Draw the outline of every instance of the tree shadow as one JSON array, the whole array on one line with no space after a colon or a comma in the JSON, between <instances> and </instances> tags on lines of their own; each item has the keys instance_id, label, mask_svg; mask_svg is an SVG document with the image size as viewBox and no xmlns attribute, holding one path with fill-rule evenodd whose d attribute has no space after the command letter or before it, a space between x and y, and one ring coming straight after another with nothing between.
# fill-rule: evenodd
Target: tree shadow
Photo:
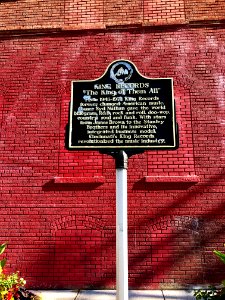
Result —
<instances>
[{"instance_id":1,"label":"tree shadow","mask_svg":"<svg viewBox=\"0 0 225 300\"><path fill-rule=\"evenodd\" d=\"M160 286L166 288L187 288L191 285L217 283L224 279L221 270L224 266L213 255L212 250L219 245L223 248L225 223L223 214L225 207L225 202L221 201L213 206L189 213L177 214L177 208L185 207L185 205L199 197L211 187L215 186L224 179L224 170L218 175L213 176L191 188L191 190L180 193L169 205L159 208L150 216L146 214L134 224L130 224L129 231L129 287L137 289L157 288ZM80 256L69 270L62 268L62 273L65 278L57 283L57 277L53 277L49 284L58 288L115 288L116 282L116 258L115 247L116 241L115 226L106 225L98 228L97 233L102 232L96 244L94 228L89 228L88 235L89 239L85 240L87 230L79 235L78 233L85 225L79 224L75 227L69 227L58 241L62 242L60 254L63 261L68 263L69 251L67 251L67 256L63 257L64 248L73 247ZM57 258L55 250L51 258L51 265L55 265ZM51 241L57 244L53 236ZM85 186L78 188L85 190Z\"/></svg>"}]
</instances>

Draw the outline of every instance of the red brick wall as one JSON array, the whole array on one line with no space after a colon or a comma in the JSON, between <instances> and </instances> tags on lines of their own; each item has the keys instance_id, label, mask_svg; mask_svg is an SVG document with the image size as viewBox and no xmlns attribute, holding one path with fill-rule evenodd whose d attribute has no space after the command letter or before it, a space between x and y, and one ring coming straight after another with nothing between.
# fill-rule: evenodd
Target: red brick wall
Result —
<instances>
[{"instance_id":1,"label":"red brick wall","mask_svg":"<svg viewBox=\"0 0 225 300\"><path fill-rule=\"evenodd\" d=\"M13 1L1 1L0 6L0 18L1 22L0 26L0 30L5 30L26 29L49 28L60 27L64 19L64 2L59 0L49 1L45 1L41 0L37 1L27 0Z\"/></svg>"},{"instance_id":2,"label":"red brick wall","mask_svg":"<svg viewBox=\"0 0 225 300\"><path fill-rule=\"evenodd\" d=\"M175 151L147 151L130 159L128 172L129 220L129 283L132 288L180 287L220 280L222 267L212 255L213 248L222 250L224 242L224 199L225 185L224 180L225 146L224 138L225 111L224 98L225 76L224 60L225 30L221 27L203 27L199 28L161 30L103 31L84 33L66 33L38 36L2 37L0 47L0 122L0 158L0 196L1 218L0 241L8 241L9 269L20 270L28 282L28 286L44 288L115 287L115 172L113 158L94 152L68 152L64 147L64 137L71 91L71 80L94 79L100 76L113 60L123 58L133 61L143 75L155 78L170 77L174 78L174 89L180 133L180 148Z\"/></svg>"},{"instance_id":3,"label":"red brick wall","mask_svg":"<svg viewBox=\"0 0 225 300\"><path fill-rule=\"evenodd\" d=\"M184 0L164 0L154 1L144 0L143 2L144 8L143 13L144 11L144 20L143 24L152 26L157 25L163 25L184 23L186 22L185 15L185 4Z\"/></svg>"},{"instance_id":4,"label":"red brick wall","mask_svg":"<svg viewBox=\"0 0 225 300\"><path fill-rule=\"evenodd\" d=\"M73 28L82 29L103 27L104 23L104 1L100 0L95 0L89 1L81 0L77 1L65 0L64 22L62 26L66 29L69 28Z\"/></svg>"},{"instance_id":5,"label":"red brick wall","mask_svg":"<svg viewBox=\"0 0 225 300\"><path fill-rule=\"evenodd\" d=\"M117 0L113 1L107 0L104 7L105 9L104 19L106 24L106 26L113 26L129 24L141 24L143 20L143 1L141 0L134 0L136 1L130 0L129 1Z\"/></svg>"},{"instance_id":6,"label":"red brick wall","mask_svg":"<svg viewBox=\"0 0 225 300\"><path fill-rule=\"evenodd\" d=\"M194 22L197 21L204 20L208 21L209 20L224 20L225 18L225 2L222 0L202 0L198 1L194 0L190 0L186 2L186 11L187 19Z\"/></svg>"},{"instance_id":7,"label":"red brick wall","mask_svg":"<svg viewBox=\"0 0 225 300\"><path fill-rule=\"evenodd\" d=\"M199 1L193 0L117 0L93 0L89 1L81 0L66 0L62 1L56 0L47 1L41 0L38 1L26 0L15 1L5 0L0 2L0 31L11 30L47 30L69 30L96 29L108 27L133 26L157 26L164 25L185 24L190 22L209 21L224 21L225 9L225 0L209 0L207 1L203 0Z\"/></svg>"}]
</instances>

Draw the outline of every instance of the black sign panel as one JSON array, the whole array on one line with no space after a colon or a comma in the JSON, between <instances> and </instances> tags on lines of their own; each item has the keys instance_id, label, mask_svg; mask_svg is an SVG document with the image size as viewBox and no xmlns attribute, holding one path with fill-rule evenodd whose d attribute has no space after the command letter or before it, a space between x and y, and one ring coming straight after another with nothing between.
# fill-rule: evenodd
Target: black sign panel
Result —
<instances>
[{"instance_id":1,"label":"black sign panel","mask_svg":"<svg viewBox=\"0 0 225 300\"><path fill-rule=\"evenodd\" d=\"M177 147L176 142L176 132L175 109L173 94L173 83L171 78L153 79L142 76L138 71L135 65L129 61L123 60L119 60L110 64L103 76L95 80L75 81L72 82L72 96L70 108L69 133L69 149L81 150L122 149L174 149Z\"/></svg>"}]
</instances>

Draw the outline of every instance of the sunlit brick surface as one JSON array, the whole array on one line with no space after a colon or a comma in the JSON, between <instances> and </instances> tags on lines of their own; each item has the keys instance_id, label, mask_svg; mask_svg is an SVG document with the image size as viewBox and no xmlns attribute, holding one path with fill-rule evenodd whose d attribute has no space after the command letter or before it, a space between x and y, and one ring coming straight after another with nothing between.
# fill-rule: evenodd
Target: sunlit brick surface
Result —
<instances>
[{"instance_id":1,"label":"sunlit brick surface","mask_svg":"<svg viewBox=\"0 0 225 300\"><path fill-rule=\"evenodd\" d=\"M0 193L1 220L0 237L1 242L8 241L8 270L20 270L31 288L115 288L115 168L113 159L96 151L79 151L69 152L65 147L65 138L71 92L71 80L92 80L101 76L113 60L126 59L134 63L142 75L152 78L173 78L177 120L179 127L180 144L178 149L173 151L149 151L129 158L128 181L129 247L129 288L176 288L199 284L219 283L221 276L221 265L212 254L213 249L223 250L225 221L224 217L225 117L225 66L224 62L225 44L225 30L223 24L223 3L219 1L200 1L196 4L192 1L151 1L64 1L21 1L1 1L0 6L1 31L0 56ZM199 27L190 25L197 21L201 23ZM215 26L215 20L221 23ZM205 20L210 21L206 27Z\"/></svg>"}]
</instances>

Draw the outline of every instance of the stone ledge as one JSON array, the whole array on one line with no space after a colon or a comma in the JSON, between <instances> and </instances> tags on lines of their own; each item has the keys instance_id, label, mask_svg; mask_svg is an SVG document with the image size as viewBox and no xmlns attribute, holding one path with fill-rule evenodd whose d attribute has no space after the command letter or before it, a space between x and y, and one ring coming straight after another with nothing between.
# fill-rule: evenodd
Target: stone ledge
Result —
<instances>
[{"instance_id":1,"label":"stone ledge","mask_svg":"<svg viewBox=\"0 0 225 300\"><path fill-rule=\"evenodd\" d=\"M140 180L135 183L134 184L134 189L141 190L186 190L190 188L190 187L199 183L200 181L200 177L196 175L178 176L159 176L155 175L157 176L146 176L144 177Z\"/></svg>"},{"instance_id":2,"label":"stone ledge","mask_svg":"<svg viewBox=\"0 0 225 300\"><path fill-rule=\"evenodd\" d=\"M62 177L58 176L60 177L54 177L54 183L57 184L68 184L91 183L97 183L101 184L105 182L105 177L101 176L85 177Z\"/></svg>"},{"instance_id":3,"label":"stone ledge","mask_svg":"<svg viewBox=\"0 0 225 300\"><path fill-rule=\"evenodd\" d=\"M195 184L199 182L200 180L199 176L195 175L185 176L159 176L155 175L157 176L145 176L144 178L144 182L147 183L191 183Z\"/></svg>"}]
</instances>

